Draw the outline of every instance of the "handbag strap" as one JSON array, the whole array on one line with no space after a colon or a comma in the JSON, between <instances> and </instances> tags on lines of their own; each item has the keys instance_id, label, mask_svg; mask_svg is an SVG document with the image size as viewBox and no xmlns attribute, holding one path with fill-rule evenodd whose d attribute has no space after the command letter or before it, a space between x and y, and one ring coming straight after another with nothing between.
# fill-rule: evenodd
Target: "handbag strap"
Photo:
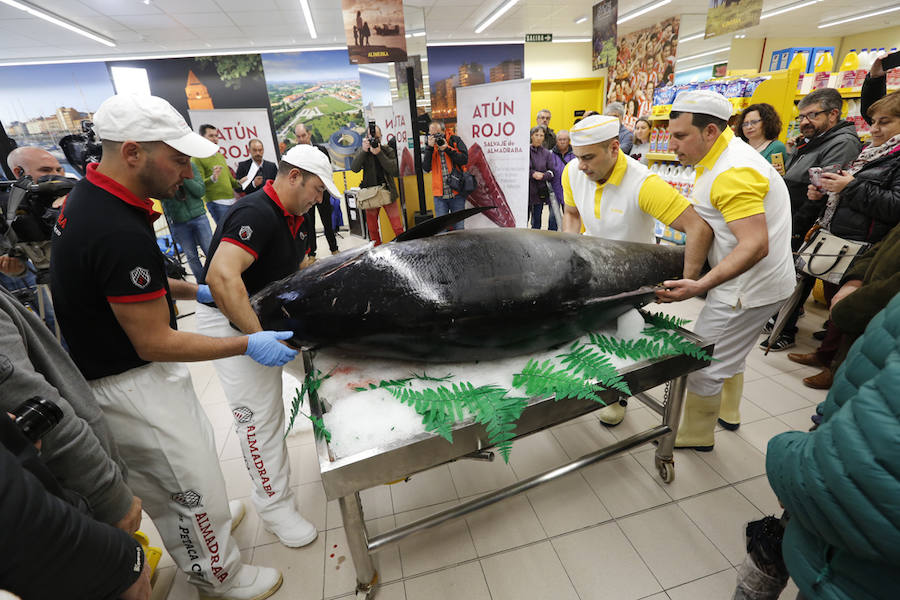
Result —
<instances>
[{"instance_id":1,"label":"handbag strap","mask_svg":"<svg viewBox=\"0 0 900 600\"><path fill-rule=\"evenodd\" d=\"M810 274L816 277L820 277L826 274L838 265L838 263L846 256L849 249L849 246L845 244L838 253L830 266L821 271L816 271L812 269L812 262L816 257L822 255L816 255L814 250L807 264L807 269ZM821 241L816 248L817 250L822 244Z\"/></svg>"}]
</instances>

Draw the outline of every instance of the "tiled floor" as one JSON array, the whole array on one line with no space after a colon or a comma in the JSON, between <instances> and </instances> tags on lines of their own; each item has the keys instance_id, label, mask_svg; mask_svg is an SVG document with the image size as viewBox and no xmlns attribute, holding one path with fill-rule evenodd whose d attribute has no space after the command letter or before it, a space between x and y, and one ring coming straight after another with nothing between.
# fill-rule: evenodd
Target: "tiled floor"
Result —
<instances>
[{"instance_id":1,"label":"tiled floor","mask_svg":"<svg viewBox=\"0 0 900 600\"><path fill-rule=\"evenodd\" d=\"M653 448L647 445L408 540L375 556L382 583L377 596L383 600L633 600L730 600L737 566L744 558L742 526L749 520L781 511L764 475L766 442L774 435L791 429L808 430L809 416L826 393L805 388L799 380L815 371L788 361L784 353L764 355L756 349L747 360L741 427L737 432L718 431L715 450L710 453L676 452L676 479L670 486L661 482L653 466ZM561 464L659 422L654 413L632 401L624 424L607 430L591 415L515 442L510 463L464 461L438 467L401 483L365 491L362 498L370 533L386 530ZM301 549L286 549L264 530L248 501L248 515L235 533L245 561L282 569L285 583L273 600L323 600L352 598L355 577L336 500L328 502L319 479L311 429L302 425L289 438L293 480L305 514L321 531L316 543ZM247 497L250 485L219 383L209 362L191 365L195 388L216 432L218 448L230 498ZM197 596L166 554L160 563L153 599L190 600ZM798 336L798 351L812 351L814 342L810 335L827 317L822 307L810 302ZM670 313L693 319L702 305L701 299L665 307ZM781 598L793 600L797 590L791 583ZM360 243L345 233L341 248ZM193 329L192 317L183 318L179 327ZM148 518L143 527L158 541Z\"/></svg>"}]
</instances>

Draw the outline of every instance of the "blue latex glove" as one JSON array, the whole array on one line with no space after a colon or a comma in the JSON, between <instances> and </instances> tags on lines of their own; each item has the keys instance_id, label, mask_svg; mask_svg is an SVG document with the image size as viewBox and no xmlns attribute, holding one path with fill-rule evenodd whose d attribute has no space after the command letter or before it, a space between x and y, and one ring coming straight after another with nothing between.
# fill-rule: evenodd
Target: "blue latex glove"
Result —
<instances>
[{"instance_id":1,"label":"blue latex glove","mask_svg":"<svg viewBox=\"0 0 900 600\"><path fill-rule=\"evenodd\" d=\"M207 303L214 302L209 286L204 284L199 284L196 297L196 300L201 303Z\"/></svg>"},{"instance_id":2,"label":"blue latex glove","mask_svg":"<svg viewBox=\"0 0 900 600\"><path fill-rule=\"evenodd\" d=\"M298 350L289 347L278 341L289 339L294 335L292 331L262 331L249 335L248 344L245 354L264 366L282 366L291 360L298 354Z\"/></svg>"}]
</instances>

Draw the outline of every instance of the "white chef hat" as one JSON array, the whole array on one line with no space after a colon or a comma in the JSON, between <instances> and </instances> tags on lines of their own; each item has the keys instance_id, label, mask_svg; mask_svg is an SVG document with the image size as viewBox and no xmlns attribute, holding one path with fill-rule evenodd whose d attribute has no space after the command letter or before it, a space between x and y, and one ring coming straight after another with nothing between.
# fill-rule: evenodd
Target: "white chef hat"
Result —
<instances>
[{"instance_id":1,"label":"white chef hat","mask_svg":"<svg viewBox=\"0 0 900 600\"><path fill-rule=\"evenodd\" d=\"M614 116L602 115L592 115L583 119L569 130L571 146L585 146L600 143L618 137L620 127L618 118Z\"/></svg>"},{"instance_id":2,"label":"white chef hat","mask_svg":"<svg viewBox=\"0 0 900 600\"><path fill-rule=\"evenodd\" d=\"M731 117L733 109L732 105L729 100L719 93L709 90L695 90L682 92L676 97L670 111L675 112L697 113L711 115L726 121Z\"/></svg>"}]
</instances>

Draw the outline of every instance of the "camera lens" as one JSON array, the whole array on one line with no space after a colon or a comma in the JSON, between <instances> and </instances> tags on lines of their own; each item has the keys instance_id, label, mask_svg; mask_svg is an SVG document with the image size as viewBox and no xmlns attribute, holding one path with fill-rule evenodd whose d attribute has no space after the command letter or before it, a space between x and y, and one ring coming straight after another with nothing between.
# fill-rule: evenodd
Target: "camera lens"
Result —
<instances>
[{"instance_id":1,"label":"camera lens","mask_svg":"<svg viewBox=\"0 0 900 600\"><path fill-rule=\"evenodd\" d=\"M56 404L44 398L36 396L27 400L11 412L15 417L15 421L27 439L33 443L40 439L60 422L63 417L63 412Z\"/></svg>"}]
</instances>

